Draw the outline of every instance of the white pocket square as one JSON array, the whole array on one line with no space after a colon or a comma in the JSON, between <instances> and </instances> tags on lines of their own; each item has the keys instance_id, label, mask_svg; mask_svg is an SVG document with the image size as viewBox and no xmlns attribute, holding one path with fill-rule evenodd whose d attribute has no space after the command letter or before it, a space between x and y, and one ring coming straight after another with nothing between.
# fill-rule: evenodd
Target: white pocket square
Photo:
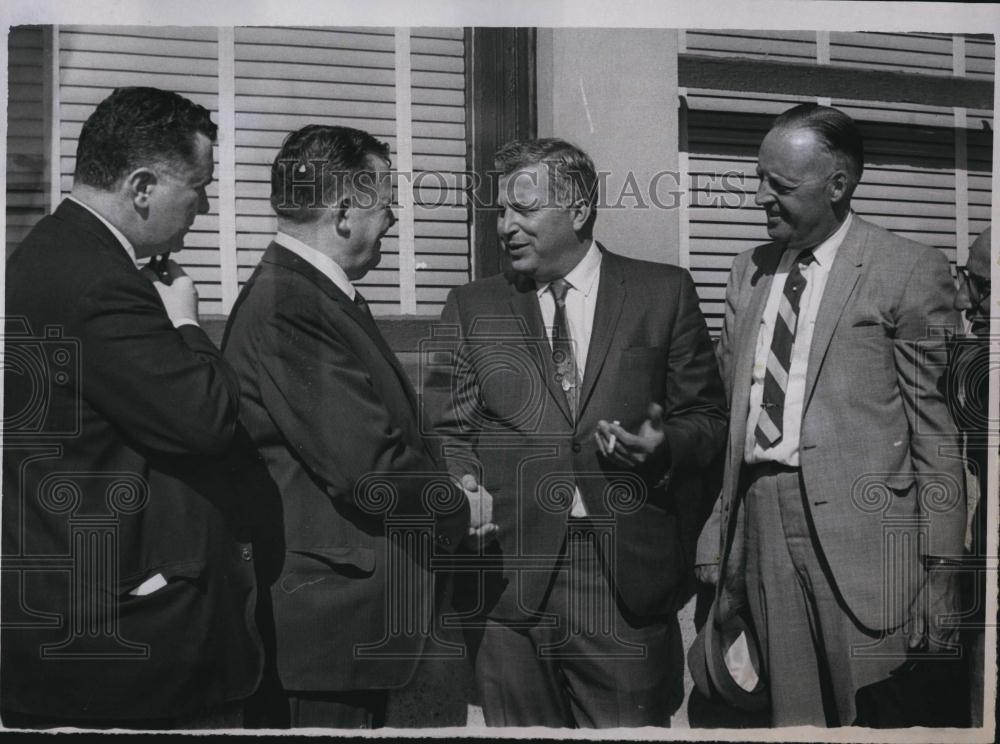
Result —
<instances>
[{"instance_id":1,"label":"white pocket square","mask_svg":"<svg viewBox=\"0 0 1000 744\"><path fill-rule=\"evenodd\" d=\"M138 596L145 596L153 593L166 585L167 581L161 573L157 573L149 578L133 589L128 592L129 595Z\"/></svg>"}]
</instances>

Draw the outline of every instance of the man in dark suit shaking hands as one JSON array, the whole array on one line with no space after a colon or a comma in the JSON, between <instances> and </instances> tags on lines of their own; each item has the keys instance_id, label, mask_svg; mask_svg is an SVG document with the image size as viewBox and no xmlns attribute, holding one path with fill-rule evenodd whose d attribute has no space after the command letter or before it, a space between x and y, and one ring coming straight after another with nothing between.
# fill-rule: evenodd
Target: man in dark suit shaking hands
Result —
<instances>
[{"instance_id":1,"label":"man in dark suit shaking hands","mask_svg":"<svg viewBox=\"0 0 1000 744\"><path fill-rule=\"evenodd\" d=\"M721 448L725 434L724 396L712 346L690 275L678 267L628 259L594 241L598 179L591 159L577 147L556 138L509 143L496 156L499 185L497 229L511 260L511 271L453 290L442 314L441 348L434 355L425 394L453 476L476 480L480 491L492 495L498 543L458 576L456 602L467 604L477 682L487 725L576 727L666 726L681 697L682 658L676 612L680 589L690 568L689 553L699 509L698 473Z\"/></svg>"},{"instance_id":2,"label":"man in dark suit shaking hands","mask_svg":"<svg viewBox=\"0 0 1000 744\"><path fill-rule=\"evenodd\" d=\"M382 238L394 223L388 146L359 130L334 126L309 126L288 135L273 165L271 203L278 216L278 233L237 301L227 329L223 352L239 374L243 417L281 495L283 542L267 555L274 615L274 657L281 688L274 725L373 728L383 720L388 690L407 684L429 635L432 595L428 558L434 550L450 552L465 537L470 515L464 494L437 465L419 430L415 393L403 369L380 332L365 301L353 284L379 263ZM422 522L408 532L402 522Z\"/></svg>"},{"instance_id":3,"label":"man in dark suit shaking hands","mask_svg":"<svg viewBox=\"0 0 1000 744\"><path fill-rule=\"evenodd\" d=\"M137 261L179 249L196 216L207 212L216 128L206 109L176 94L151 88L125 88L104 99L84 125L79 140L73 190L52 215L42 219L7 261L3 480L3 624L0 704L5 726L174 727L240 726L241 705L259 681L263 654L253 618L256 590L242 494L229 487L237 462L230 457L237 427L238 381L198 323L197 296L192 280L171 260L155 271L137 268Z\"/></svg>"}]
</instances>

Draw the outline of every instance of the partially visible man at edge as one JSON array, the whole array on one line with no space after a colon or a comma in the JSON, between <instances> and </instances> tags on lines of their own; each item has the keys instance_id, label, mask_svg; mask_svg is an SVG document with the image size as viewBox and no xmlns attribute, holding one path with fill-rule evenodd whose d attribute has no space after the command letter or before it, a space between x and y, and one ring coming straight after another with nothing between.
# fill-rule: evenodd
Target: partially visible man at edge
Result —
<instances>
[{"instance_id":1,"label":"partially visible man at edge","mask_svg":"<svg viewBox=\"0 0 1000 744\"><path fill-rule=\"evenodd\" d=\"M205 108L169 91L142 87L117 89L97 107L81 129L72 194L35 226L7 264L3 532L2 717L7 727L237 728L242 722L242 703L261 678L262 650L254 619L256 591L244 492L233 484L247 469L237 446L238 388L236 378L198 323L197 296L192 280L171 260L156 272L136 262L179 249L196 216L208 212L216 127ZM41 377L32 377L33 362L46 366ZM47 406L34 409L40 394Z\"/></svg>"},{"instance_id":2,"label":"partially visible man at edge","mask_svg":"<svg viewBox=\"0 0 1000 744\"><path fill-rule=\"evenodd\" d=\"M996 572L987 572L987 504L989 397L990 362L989 348L991 288L991 229L987 228L971 244L966 265L958 268L959 281L954 303L955 309L965 314L969 333L955 340L949 363L949 402L957 424L964 437L964 448L967 467L973 477L969 479L968 506L966 594L962 609L973 614L962 617L964 622L973 625L964 630L963 650L967 655L969 679L970 724L975 727L982 726L984 698L984 626L987 582L996 584Z\"/></svg>"}]
</instances>

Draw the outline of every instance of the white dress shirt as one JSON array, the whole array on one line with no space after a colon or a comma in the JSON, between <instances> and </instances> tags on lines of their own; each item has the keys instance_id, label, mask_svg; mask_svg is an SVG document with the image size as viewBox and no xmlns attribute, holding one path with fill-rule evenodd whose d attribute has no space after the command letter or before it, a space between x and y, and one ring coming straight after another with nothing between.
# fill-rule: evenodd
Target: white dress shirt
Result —
<instances>
[{"instance_id":1,"label":"white dress shirt","mask_svg":"<svg viewBox=\"0 0 1000 744\"><path fill-rule=\"evenodd\" d=\"M274 241L303 259L326 276L354 302L357 292L342 267L329 257L295 238L279 231L275 236Z\"/></svg>"},{"instance_id":2,"label":"white dress shirt","mask_svg":"<svg viewBox=\"0 0 1000 744\"><path fill-rule=\"evenodd\" d=\"M758 333L749 400L749 413L743 459L749 464L774 462L792 467L799 467L799 442L804 402L807 368L812 338L823 294L834 260L852 221L850 212L843 224L828 238L812 250L816 260L800 270L806 282L800 301L796 332L791 352L790 367L786 386L782 426L782 439L772 447L765 449L756 441L755 432L762 406L766 368L779 306L787 277L801 250L786 250L780 260L774 276Z\"/></svg>"},{"instance_id":3,"label":"white dress shirt","mask_svg":"<svg viewBox=\"0 0 1000 744\"><path fill-rule=\"evenodd\" d=\"M577 265L563 277L569 285L565 299L565 314L576 364L578 389L582 384L592 332L599 284L602 254L592 240L589 248ZM550 283L537 284L537 295L544 326L551 346L556 307L555 300L549 289ZM575 489L571 514L574 518L587 516L579 489Z\"/></svg>"}]
</instances>

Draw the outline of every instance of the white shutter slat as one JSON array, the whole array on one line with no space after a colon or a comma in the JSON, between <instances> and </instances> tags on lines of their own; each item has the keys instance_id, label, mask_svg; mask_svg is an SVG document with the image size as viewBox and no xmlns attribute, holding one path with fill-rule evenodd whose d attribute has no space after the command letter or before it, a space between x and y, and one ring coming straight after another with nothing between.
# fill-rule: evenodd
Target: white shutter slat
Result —
<instances>
[{"instance_id":1,"label":"white shutter slat","mask_svg":"<svg viewBox=\"0 0 1000 744\"><path fill-rule=\"evenodd\" d=\"M104 88L107 92L105 96L118 87L141 86L149 86L168 89L186 96L190 93L217 93L217 79L210 75L163 74L151 65L149 71L142 71L63 68L60 72L60 82L63 87L78 86Z\"/></svg>"},{"instance_id":2,"label":"white shutter slat","mask_svg":"<svg viewBox=\"0 0 1000 744\"><path fill-rule=\"evenodd\" d=\"M101 52L60 50L60 67L65 68L75 68L80 70L121 71L132 72L137 65L133 57L140 56L145 64L157 74L171 74L209 78L213 83L213 87L217 87L217 62L213 59L193 58L177 56L165 56L149 54L142 55Z\"/></svg>"},{"instance_id":3,"label":"white shutter slat","mask_svg":"<svg viewBox=\"0 0 1000 744\"><path fill-rule=\"evenodd\" d=\"M213 27L128 25L118 26L92 25L60 26L60 36L64 33L75 33L98 36L107 35L153 39L162 39L182 41L198 41L217 42L217 30Z\"/></svg>"},{"instance_id":4,"label":"white shutter slat","mask_svg":"<svg viewBox=\"0 0 1000 744\"><path fill-rule=\"evenodd\" d=\"M393 67L368 68L339 65L331 63L326 65L308 64L297 64L285 62L252 62L236 58L237 76L244 79L259 79L309 81L355 84L367 86L392 86L394 81Z\"/></svg>"},{"instance_id":5,"label":"white shutter slat","mask_svg":"<svg viewBox=\"0 0 1000 744\"><path fill-rule=\"evenodd\" d=\"M745 30L686 30L686 49L689 54L719 56L737 56L792 61L815 60L816 49L815 34L808 32L764 32Z\"/></svg>"},{"instance_id":6,"label":"white shutter slat","mask_svg":"<svg viewBox=\"0 0 1000 744\"><path fill-rule=\"evenodd\" d=\"M193 60L198 59L213 63L217 60L217 43L213 32L212 38L203 41L157 38L144 33L135 37L126 35L116 26L113 33L105 32L84 32L68 30L63 26L60 30L59 40L61 52L103 52L113 56L134 54L177 58Z\"/></svg>"},{"instance_id":7,"label":"white shutter slat","mask_svg":"<svg viewBox=\"0 0 1000 744\"><path fill-rule=\"evenodd\" d=\"M385 119L394 119L395 109L391 102L377 101L359 101L320 99L298 99L296 103L296 114L300 116L337 116ZM236 105L241 116L264 115L287 116L284 98L275 97L239 95L236 98Z\"/></svg>"},{"instance_id":8,"label":"white shutter slat","mask_svg":"<svg viewBox=\"0 0 1000 744\"><path fill-rule=\"evenodd\" d=\"M953 44L951 36L937 36L913 34L898 34L855 32L830 32L830 63L852 66L861 66L871 69L886 69L933 74L952 75L952 59Z\"/></svg>"},{"instance_id":9,"label":"white shutter slat","mask_svg":"<svg viewBox=\"0 0 1000 744\"><path fill-rule=\"evenodd\" d=\"M268 96L290 101L297 99L359 101L394 102L394 90L392 86L378 85L367 85L338 82L286 79L256 79L237 76L235 89L237 97L246 96ZM288 112L294 111L294 107L289 107ZM238 69L242 63L237 63Z\"/></svg>"},{"instance_id":10,"label":"white shutter slat","mask_svg":"<svg viewBox=\"0 0 1000 744\"><path fill-rule=\"evenodd\" d=\"M239 46L271 46L289 48L304 46L354 50L387 51L391 53L394 48L394 34L392 28L373 28L367 29L360 27L346 29L292 27L237 27L235 31L235 39ZM244 52L237 50L237 59Z\"/></svg>"}]
</instances>

